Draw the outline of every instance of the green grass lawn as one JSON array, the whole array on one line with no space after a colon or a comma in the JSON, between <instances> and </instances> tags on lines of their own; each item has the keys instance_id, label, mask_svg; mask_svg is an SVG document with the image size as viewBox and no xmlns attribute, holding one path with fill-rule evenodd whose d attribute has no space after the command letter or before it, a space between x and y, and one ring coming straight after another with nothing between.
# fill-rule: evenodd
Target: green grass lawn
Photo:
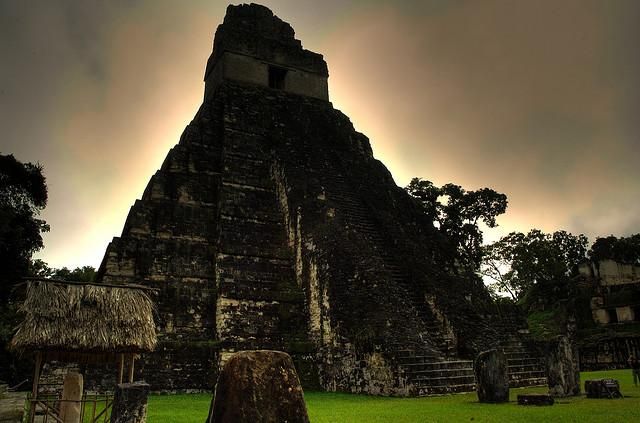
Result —
<instances>
[{"instance_id":1,"label":"green grass lawn","mask_svg":"<svg viewBox=\"0 0 640 423\"><path fill-rule=\"evenodd\" d=\"M549 407L519 406L516 402L517 395L524 393L546 393L546 388L510 389L511 402L503 404L479 404L475 393L462 394L423 398L394 398L322 392L306 392L305 397L311 422L315 423L332 422L360 422L364 423L387 422L399 423L408 422L588 422L608 423L640 422L640 389L633 386L630 370L619 370L602 372L583 372L581 376L582 384L589 379L614 378L619 380L624 399L613 400L603 399L588 399L584 396L568 399L557 400L555 405ZM149 398L148 422L152 423L205 422L212 396L204 394L196 395L154 396Z\"/></svg>"}]
</instances>

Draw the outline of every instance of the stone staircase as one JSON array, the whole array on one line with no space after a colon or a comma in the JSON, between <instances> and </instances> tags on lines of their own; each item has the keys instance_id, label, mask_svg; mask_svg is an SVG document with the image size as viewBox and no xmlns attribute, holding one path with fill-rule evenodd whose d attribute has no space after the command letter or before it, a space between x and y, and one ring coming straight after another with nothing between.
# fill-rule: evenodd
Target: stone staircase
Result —
<instances>
[{"instance_id":1,"label":"stone staircase","mask_svg":"<svg viewBox=\"0 0 640 423\"><path fill-rule=\"evenodd\" d=\"M437 350L427 350L424 345L404 344L392 345L393 354L407 383L414 386L415 394L421 396L473 391L475 387L475 379L471 360L446 359L446 357L455 355L455 344L452 338L446 335L442 322L436 318L422 295L415 290L406 271L400 264L398 259L388 252L383 238L367 211L367 207L349 187L341 175L325 175L324 180L327 184L328 196L337 206L337 214L340 214L347 227L355 230L369 239L392 281L405 290L410 304L425 325L431 342Z\"/></svg>"},{"instance_id":2,"label":"stone staircase","mask_svg":"<svg viewBox=\"0 0 640 423\"><path fill-rule=\"evenodd\" d=\"M512 338L502 343L501 347L507 357L509 380L509 384L511 388L520 387L546 385L547 381L544 363L542 357L532 356L531 353L521 341L515 338Z\"/></svg>"},{"instance_id":3,"label":"stone staircase","mask_svg":"<svg viewBox=\"0 0 640 423\"><path fill-rule=\"evenodd\" d=\"M443 360L441 356L430 354L416 354L414 350L397 350L396 355L400 367L408 383L414 385L417 396L422 396L466 392L475 391L475 379L472 360L461 360L447 359ZM520 340L512 338L505 342L501 346L507 358L509 379L509 386L513 388L531 386L542 386L548 384L542 357L532 356L530 352Z\"/></svg>"},{"instance_id":4,"label":"stone staircase","mask_svg":"<svg viewBox=\"0 0 640 423\"><path fill-rule=\"evenodd\" d=\"M292 259L286 236L283 217L278 206L276 194L271 177L268 156L262 149L265 140L257 135L226 127L222 161L223 172L220 194L220 210L219 249L216 259L216 273L218 289L216 324L218 338L221 342L221 364L235 351L257 349L287 350L288 342L305 342L304 292L296 285Z\"/></svg>"},{"instance_id":5,"label":"stone staircase","mask_svg":"<svg viewBox=\"0 0 640 423\"><path fill-rule=\"evenodd\" d=\"M417 396L423 396L475 391L475 379L472 360L463 360L455 359L455 348L453 339L447 336L442 323L436 318L422 295L413 288L409 277L397 258L390 254L385 246L385 241L367 211L367 207L348 185L341 174L323 175L329 197L337 207L336 214L340 215L349 229L353 229L369 239L390 277L396 284L406 290L409 302L425 325L429 334L430 339L438 351L430 351L419 345L395 345L393 354L407 383L413 385ZM501 345L507 356L509 369L510 387L531 386L547 384L543 364L540 357L532 357L522 342L513 337Z\"/></svg>"},{"instance_id":6,"label":"stone staircase","mask_svg":"<svg viewBox=\"0 0 640 423\"><path fill-rule=\"evenodd\" d=\"M369 239L378 256L382 261L385 269L389 274L392 281L398 286L402 287L407 293L407 297L419 317L424 323L434 346L444 355L454 355L454 341L445 334L442 324L433 314L422 295L415 290L405 269L399 264L399 260L391 254L385 246L386 242L376 227L368 212L367 207L357 195L351 190L343 176L338 174L324 176L324 181L328 183L330 189L329 196L338 206L338 213L340 213L348 228L352 228Z\"/></svg>"},{"instance_id":7,"label":"stone staircase","mask_svg":"<svg viewBox=\"0 0 640 423\"><path fill-rule=\"evenodd\" d=\"M475 378L473 370L473 362L470 360L443 360L441 356L425 354L416 355L410 349L405 351L397 351L397 359L400 367L407 382L413 385L417 396L424 396L475 391Z\"/></svg>"}]
</instances>

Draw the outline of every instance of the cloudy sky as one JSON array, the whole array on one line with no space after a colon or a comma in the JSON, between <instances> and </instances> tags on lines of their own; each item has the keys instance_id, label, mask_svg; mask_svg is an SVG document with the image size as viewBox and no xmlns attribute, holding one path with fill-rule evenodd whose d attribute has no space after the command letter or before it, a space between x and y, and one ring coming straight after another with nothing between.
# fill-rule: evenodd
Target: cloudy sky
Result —
<instances>
[{"instance_id":1,"label":"cloudy sky","mask_svg":"<svg viewBox=\"0 0 640 423\"><path fill-rule=\"evenodd\" d=\"M512 230L526 231L533 227L549 231L561 229L590 236L640 233L640 0L424 0L420 1L332 0L266 0L262 2L294 27L305 48L324 54L329 66L330 101L352 119L356 128L370 137L375 156L385 162L400 187L417 175L440 185L451 181L470 189L488 186L508 195L510 209L499 219L500 229L487 235L492 240ZM50 192L49 205L42 215L52 227L39 256L53 266L99 265L108 241L121 233L127 212L201 103L204 86L202 79L216 26L222 21L227 3L219 0L0 1L0 152L44 165Z\"/></svg>"}]
</instances>

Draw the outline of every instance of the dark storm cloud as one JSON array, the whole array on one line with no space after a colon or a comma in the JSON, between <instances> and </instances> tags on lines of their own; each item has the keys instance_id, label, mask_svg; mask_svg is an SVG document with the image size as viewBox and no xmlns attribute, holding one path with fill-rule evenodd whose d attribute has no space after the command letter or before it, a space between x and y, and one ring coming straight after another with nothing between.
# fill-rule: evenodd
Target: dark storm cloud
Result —
<instances>
[{"instance_id":1,"label":"dark storm cloud","mask_svg":"<svg viewBox=\"0 0 640 423\"><path fill-rule=\"evenodd\" d=\"M339 84L351 90L350 97L357 99L365 97L384 99L361 109L348 99L345 103L356 110L354 119L385 120L372 137L375 152L385 151L390 167L402 185L412 176L423 176L441 183L453 181L469 187L490 186L508 193L511 201L509 212L502 220L508 228L540 227L545 230L566 229L585 232L592 236L603 231L634 231L640 195L637 153L639 78L635 77L639 53L635 45L639 2L545 1L530 2L484 1L460 2L432 14L406 16L408 9L391 7L362 16L354 27L346 30L335 59L341 68L356 63Z\"/></svg>"},{"instance_id":2,"label":"dark storm cloud","mask_svg":"<svg viewBox=\"0 0 640 423\"><path fill-rule=\"evenodd\" d=\"M192 8L180 9L178 3L161 1L135 2L29 1L31 2L0 2L0 52L3 62L0 70L0 125L3 129L0 151L14 153L20 160L43 163L49 187L49 204L43 215L53 229L46 235L44 257L53 265L98 265L107 242L120 231L128 208L144 187L148 178L159 165L164 155L193 114L201 97L201 77L215 21L210 10L197 10L202 4L191 1ZM224 4L209 8L224 10Z\"/></svg>"},{"instance_id":3,"label":"dark storm cloud","mask_svg":"<svg viewBox=\"0 0 640 423\"><path fill-rule=\"evenodd\" d=\"M114 19L115 11L121 13L126 12L126 2L113 2L91 1L79 2L65 1L60 4L60 9L63 20L62 24L70 46L77 60L94 79L105 79L108 66L106 62L107 38L106 30L110 22Z\"/></svg>"},{"instance_id":4,"label":"dark storm cloud","mask_svg":"<svg viewBox=\"0 0 640 423\"><path fill-rule=\"evenodd\" d=\"M640 118L640 48L640 2L633 0L443 1L328 0L324 1L276 0L264 2L281 18L291 23L305 47L323 54L328 62L330 96L335 105L351 117L358 129L370 137L376 155L390 168L399 185L417 175L441 184L453 181L470 189L488 185L509 195L509 211L500 220L504 231L538 228L546 230L566 229L591 235L640 233ZM55 265L98 264L107 241L119 233L129 208L193 114L202 98L202 75L216 26L223 20L225 1L0 1L0 125L3 129L0 151L15 153L18 159L43 162L50 186L50 203L44 215L53 228L46 240L45 258Z\"/></svg>"}]
</instances>

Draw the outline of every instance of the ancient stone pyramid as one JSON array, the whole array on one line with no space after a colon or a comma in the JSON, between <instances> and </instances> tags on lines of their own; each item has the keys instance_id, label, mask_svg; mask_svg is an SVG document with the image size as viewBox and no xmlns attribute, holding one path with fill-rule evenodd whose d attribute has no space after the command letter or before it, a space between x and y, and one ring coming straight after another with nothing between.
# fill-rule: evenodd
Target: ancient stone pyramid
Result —
<instances>
[{"instance_id":1,"label":"ancient stone pyramid","mask_svg":"<svg viewBox=\"0 0 640 423\"><path fill-rule=\"evenodd\" d=\"M234 350L275 349L291 353L304 385L344 391L390 394L416 394L420 386L420 375L433 360L455 362L499 341L492 327L489 298L480 281L454 275L441 248L441 237L410 197L396 185L385 166L373 157L368 138L355 130L348 118L328 102L328 68L321 55L303 49L291 26L260 5L229 6L224 22L217 29L212 54L207 63L203 104L129 213L121 236L110 243L98 273L103 282L136 282L157 288L159 348L145 358L144 378L157 390L211 389L219 367ZM456 386L473 387L468 374Z\"/></svg>"}]
</instances>

